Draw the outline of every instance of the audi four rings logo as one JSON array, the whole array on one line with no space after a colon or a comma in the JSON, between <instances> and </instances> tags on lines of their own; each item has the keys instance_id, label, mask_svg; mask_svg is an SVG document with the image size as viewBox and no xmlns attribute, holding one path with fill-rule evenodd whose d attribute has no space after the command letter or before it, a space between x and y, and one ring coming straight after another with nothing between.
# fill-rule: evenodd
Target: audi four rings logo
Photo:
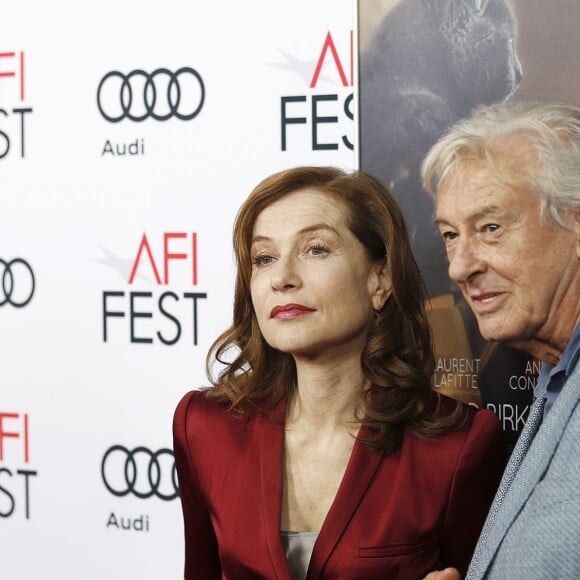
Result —
<instances>
[{"instance_id":1,"label":"audi four rings logo","mask_svg":"<svg viewBox=\"0 0 580 580\"><path fill-rule=\"evenodd\" d=\"M104 483L109 492L116 496L121 497L131 494L143 500L155 496L162 500L170 501L178 497L178 485L174 457L172 450L164 448L154 452L143 446L136 447L131 450L121 445L114 445L107 450L103 457L101 465L101 474Z\"/></svg>"},{"instance_id":2,"label":"audi four rings logo","mask_svg":"<svg viewBox=\"0 0 580 580\"><path fill-rule=\"evenodd\" d=\"M20 258L15 258L9 261L0 258L1 281L0 282L0 307L9 304L18 308L26 306L32 298L35 290L35 279L33 271L28 262Z\"/></svg>"},{"instance_id":3,"label":"audi four rings logo","mask_svg":"<svg viewBox=\"0 0 580 580\"><path fill-rule=\"evenodd\" d=\"M138 122L151 118L162 122L173 117L186 121L195 118L202 109L205 98L205 88L202 78L196 70L190 67L183 67L174 72L162 67L150 73L140 69L124 74L118 71L108 72L100 81L97 92L97 102L100 113L107 120L114 123L127 119Z\"/></svg>"}]
</instances>

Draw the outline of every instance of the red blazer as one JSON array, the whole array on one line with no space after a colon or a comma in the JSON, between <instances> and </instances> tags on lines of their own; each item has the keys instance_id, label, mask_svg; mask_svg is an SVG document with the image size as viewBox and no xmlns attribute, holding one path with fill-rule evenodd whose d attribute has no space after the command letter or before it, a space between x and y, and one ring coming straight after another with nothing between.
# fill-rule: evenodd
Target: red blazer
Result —
<instances>
[{"instance_id":1,"label":"red blazer","mask_svg":"<svg viewBox=\"0 0 580 580\"><path fill-rule=\"evenodd\" d=\"M502 471L503 446L499 422L491 411L470 409L468 423L459 430L428 439L407 435L401 448L392 456L382 457L356 441L344 477L315 544L307 579L418 580L431 570L453 565L465 572ZM285 400L278 406L274 420L259 415L245 421L233 417L201 391L187 393L178 405L174 419L174 448L185 526L185 579L290 580L290 574L279 533L282 498Z\"/></svg>"}]
</instances>

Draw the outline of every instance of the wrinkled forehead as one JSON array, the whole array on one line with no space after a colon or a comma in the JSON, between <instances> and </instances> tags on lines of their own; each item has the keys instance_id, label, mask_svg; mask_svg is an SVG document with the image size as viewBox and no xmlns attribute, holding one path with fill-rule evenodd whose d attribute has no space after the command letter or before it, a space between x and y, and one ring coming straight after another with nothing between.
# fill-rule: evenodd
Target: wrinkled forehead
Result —
<instances>
[{"instance_id":1,"label":"wrinkled forehead","mask_svg":"<svg viewBox=\"0 0 580 580\"><path fill-rule=\"evenodd\" d=\"M485 147L479 147L468 152L459 152L455 160L447 169L440 181L436 194L436 200L442 191L470 189L474 181L487 182L491 185L508 187L512 189L529 189L533 182L539 163L537 150L529 140L517 135L514 135L486 142Z\"/></svg>"},{"instance_id":2,"label":"wrinkled forehead","mask_svg":"<svg viewBox=\"0 0 580 580\"><path fill-rule=\"evenodd\" d=\"M450 166L448 170L440 181L436 194L436 206L440 204L450 196L456 196L462 194L468 194L486 185L497 184L500 182L499 177L499 173L494 165L484 158L478 159L465 159Z\"/></svg>"},{"instance_id":3,"label":"wrinkled forehead","mask_svg":"<svg viewBox=\"0 0 580 580\"><path fill-rule=\"evenodd\" d=\"M435 219L437 223L442 222L451 223L468 215L484 212L486 207L501 205L506 197L505 193L516 191L512 187L504 183L495 167L484 160L464 162L452 169L440 183L435 201Z\"/></svg>"}]
</instances>

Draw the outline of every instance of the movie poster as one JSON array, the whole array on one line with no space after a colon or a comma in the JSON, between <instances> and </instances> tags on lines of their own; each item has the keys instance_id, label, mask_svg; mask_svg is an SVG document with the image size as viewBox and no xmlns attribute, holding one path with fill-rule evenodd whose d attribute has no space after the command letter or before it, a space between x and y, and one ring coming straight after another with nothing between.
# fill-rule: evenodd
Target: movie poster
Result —
<instances>
[{"instance_id":1,"label":"movie poster","mask_svg":"<svg viewBox=\"0 0 580 580\"><path fill-rule=\"evenodd\" d=\"M514 442L526 419L540 364L523 353L483 340L478 331L476 322L458 288L448 277L444 247L433 221L433 202L423 190L420 181L420 164L427 151L450 125L467 116L475 106L513 99L552 100L580 105L580 3L576 0L558 0L548 3L537 0L358 0L359 167L381 178L398 195L408 220L415 255L425 280L430 297L429 314L433 330L437 365L434 380L436 389L463 401L492 409L500 417L509 449Z\"/></svg>"}]
</instances>

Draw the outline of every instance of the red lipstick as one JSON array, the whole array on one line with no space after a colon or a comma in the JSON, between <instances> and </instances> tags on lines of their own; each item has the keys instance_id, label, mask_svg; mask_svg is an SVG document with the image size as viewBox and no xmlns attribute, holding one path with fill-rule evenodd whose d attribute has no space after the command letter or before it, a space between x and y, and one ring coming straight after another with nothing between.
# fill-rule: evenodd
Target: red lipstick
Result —
<instances>
[{"instance_id":1,"label":"red lipstick","mask_svg":"<svg viewBox=\"0 0 580 580\"><path fill-rule=\"evenodd\" d=\"M270 318L283 319L290 319L295 318L314 311L314 309L299 304L295 304L291 304L281 305L273 308L270 314Z\"/></svg>"}]
</instances>

